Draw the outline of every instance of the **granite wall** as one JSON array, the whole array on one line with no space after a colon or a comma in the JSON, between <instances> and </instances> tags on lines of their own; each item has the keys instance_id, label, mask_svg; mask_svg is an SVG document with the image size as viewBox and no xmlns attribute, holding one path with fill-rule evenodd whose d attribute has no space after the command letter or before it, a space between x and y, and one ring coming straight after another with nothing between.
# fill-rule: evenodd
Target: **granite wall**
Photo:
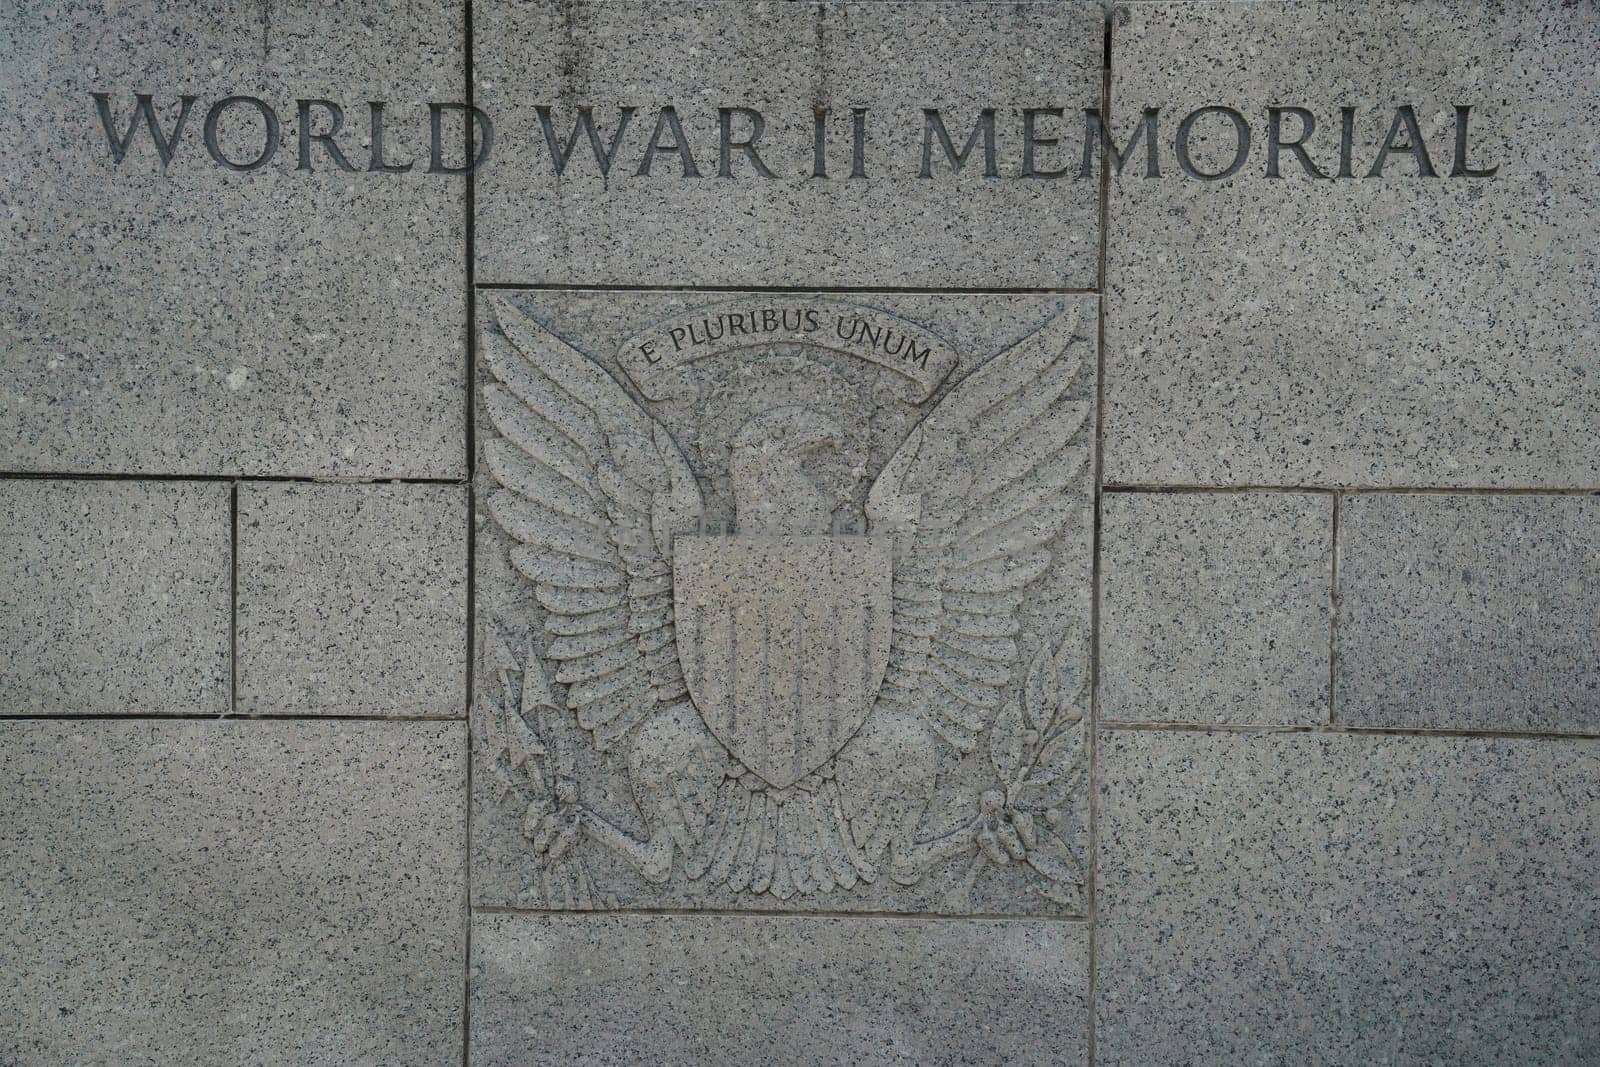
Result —
<instances>
[{"instance_id":1,"label":"granite wall","mask_svg":"<svg viewBox=\"0 0 1600 1067\"><path fill-rule=\"evenodd\" d=\"M1591 0L769 3L7 0L0 21L0 1063L1600 1063L1600 8Z\"/></svg>"}]
</instances>

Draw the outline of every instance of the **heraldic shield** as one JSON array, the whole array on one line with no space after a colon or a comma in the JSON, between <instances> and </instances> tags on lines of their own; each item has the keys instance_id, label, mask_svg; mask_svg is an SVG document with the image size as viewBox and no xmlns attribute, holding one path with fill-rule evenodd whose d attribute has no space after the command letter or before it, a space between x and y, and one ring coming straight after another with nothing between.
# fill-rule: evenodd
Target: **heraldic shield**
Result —
<instances>
[{"instance_id":1,"label":"heraldic shield","mask_svg":"<svg viewBox=\"0 0 1600 1067\"><path fill-rule=\"evenodd\" d=\"M887 668L892 628L891 547L888 537L861 536L690 536L676 538L673 563L679 657L689 692L707 727L738 760L774 788L787 787L824 765L862 725L872 707Z\"/></svg>"}]
</instances>

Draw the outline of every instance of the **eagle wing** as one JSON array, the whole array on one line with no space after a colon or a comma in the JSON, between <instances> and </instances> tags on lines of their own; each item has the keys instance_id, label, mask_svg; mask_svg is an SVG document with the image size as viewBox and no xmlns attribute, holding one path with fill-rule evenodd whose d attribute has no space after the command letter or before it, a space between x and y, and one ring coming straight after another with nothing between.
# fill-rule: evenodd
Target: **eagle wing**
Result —
<instances>
[{"instance_id":1,"label":"eagle wing","mask_svg":"<svg viewBox=\"0 0 1600 1067\"><path fill-rule=\"evenodd\" d=\"M1026 592L1052 564L1051 545L1069 521L1089 508L1089 497L1068 490L1090 470L1093 375L1075 354L1075 343L1086 339L1075 314L1063 312L959 382L903 442L871 488L866 507L869 531L892 533L894 547L893 614L890 661L877 706L918 713L944 740L967 752L1004 702L1018 663L1019 607Z\"/></svg>"},{"instance_id":2,"label":"eagle wing","mask_svg":"<svg viewBox=\"0 0 1600 1067\"><path fill-rule=\"evenodd\" d=\"M688 701L676 648L671 566L673 537L696 527L703 503L697 481L674 440L601 367L499 299L493 310L505 340L485 335L486 363L495 380L484 387L481 402L500 437L485 442L484 458L499 487L488 495L488 509L498 524L519 543L509 553L514 567L532 583L538 601L546 610L547 657L555 664L555 680L566 686L566 705L603 750L661 707Z\"/></svg>"}]
</instances>

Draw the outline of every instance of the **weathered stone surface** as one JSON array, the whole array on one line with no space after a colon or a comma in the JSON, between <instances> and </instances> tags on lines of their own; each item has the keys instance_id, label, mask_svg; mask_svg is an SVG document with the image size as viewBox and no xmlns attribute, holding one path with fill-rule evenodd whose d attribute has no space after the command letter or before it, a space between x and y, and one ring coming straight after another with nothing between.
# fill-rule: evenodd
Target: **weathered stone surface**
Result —
<instances>
[{"instance_id":1,"label":"weathered stone surface","mask_svg":"<svg viewBox=\"0 0 1600 1067\"><path fill-rule=\"evenodd\" d=\"M1132 484L1595 487L1600 484L1600 393L1594 373L1600 282L1600 184L1591 147L1600 136L1600 7L1529 0L1490 4L1429 0L1405 4L1344 0L1326 3L1139 3L1119 9L1113 21L1111 108L1120 145L1142 107L1160 106L1163 177L1146 180L1142 146L1110 192L1107 279L1105 468L1107 481ZM1238 108L1254 131L1252 151L1241 173L1217 183L1185 179L1174 158L1178 120L1197 107ZM1351 179L1313 180L1285 150L1279 180L1265 178L1268 105L1304 105L1318 121L1306 150L1324 172L1337 173L1341 105L1356 106ZM1412 104L1438 178L1421 178L1410 154L1391 155L1382 177L1367 177L1400 103ZM1214 114L1195 127L1195 162L1212 172L1225 166L1236 145L1228 121ZM1470 166L1500 168L1494 178L1452 178L1456 105L1470 105ZM1290 115L1283 120L1285 141L1299 129Z\"/></svg>"},{"instance_id":2,"label":"weathered stone surface","mask_svg":"<svg viewBox=\"0 0 1600 1067\"><path fill-rule=\"evenodd\" d=\"M0 479L0 714L216 714L229 710L230 545L229 486L219 483Z\"/></svg>"},{"instance_id":3,"label":"weathered stone surface","mask_svg":"<svg viewBox=\"0 0 1600 1067\"><path fill-rule=\"evenodd\" d=\"M1084 925L1044 920L914 920L701 916L537 916L482 913L474 918L471 1013L471 1061L487 1065L753 1062L958 1064L1087 1063L1087 934Z\"/></svg>"},{"instance_id":4,"label":"weathered stone surface","mask_svg":"<svg viewBox=\"0 0 1600 1067\"><path fill-rule=\"evenodd\" d=\"M474 99L497 117L498 163L482 172L476 187L477 278L479 282L1091 288L1098 277L1098 181L1076 179L1082 148L1082 109L1099 106L1102 92L1103 11L1099 3L853 3L749 4L489 0L474 5ZM994 177L986 177L982 143L954 174L937 133L931 134L929 178L921 178L926 108L938 109L954 152L961 152L983 109L994 109ZM1036 117L1036 170L1067 170L1055 179L1022 178L1024 108L1062 108L1061 115ZM686 163L677 150L650 155L648 177L639 174L649 144L675 145L670 123L652 141L664 106L674 106L698 177L685 177ZM814 109L826 108L826 177L814 177ZM757 148L768 178L734 144L751 134L753 118L739 108L759 112L764 126ZM852 179L853 109L863 108L862 177ZM584 106L592 107L596 148L573 125ZM723 177L719 108L728 108L729 148ZM558 177L548 137L565 158L570 137L575 147ZM597 160L615 139L615 156L604 176ZM637 108L619 136L622 106ZM536 107L550 108L548 136Z\"/></svg>"},{"instance_id":5,"label":"weathered stone surface","mask_svg":"<svg viewBox=\"0 0 1600 1067\"><path fill-rule=\"evenodd\" d=\"M1329 494L1241 493L1113 493L1102 497L1102 529L1100 717L1110 721L1317 724L1328 719L1333 501Z\"/></svg>"},{"instance_id":6,"label":"weathered stone surface","mask_svg":"<svg viewBox=\"0 0 1600 1067\"><path fill-rule=\"evenodd\" d=\"M1341 505L1336 716L1342 724L1456 729L1600 731L1600 496L1358 494L1345 497Z\"/></svg>"},{"instance_id":7,"label":"weathered stone surface","mask_svg":"<svg viewBox=\"0 0 1600 1067\"><path fill-rule=\"evenodd\" d=\"M466 696L466 639L467 500L464 488L445 485L312 485L266 484L239 487L238 642L239 710L245 713L463 715Z\"/></svg>"},{"instance_id":8,"label":"weathered stone surface","mask_svg":"<svg viewBox=\"0 0 1600 1067\"><path fill-rule=\"evenodd\" d=\"M452 1063L460 1056L464 925L463 724L456 723L175 722L0 722L0 883L6 920L0 927L6 981L0 985L0 1059L8 1063Z\"/></svg>"},{"instance_id":9,"label":"weathered stone surface","mask_svg":"<svg viewBox=\"0 0 1600 1067\"><path fill-rule=\"evenodd\" d=\"M1600 990L1594 946L1600 938L1600 841L1600 746L1593 742L1356 735L1103 731L1098 748L1097 1063L1579 1063L1600 1047Z\"/></svg>"},{"instance_id":10,"label":"weathered stone surface","mask_svg":"<svg viewBox=\"0 0 1600 1067\"><path fill-rule=\"evenodd\" d=\"M115 1064L1450 1064L1591 1064L1600 1040L1600 11L1594 0L754 0L326 0L15 0L0 3L0 922L0 1065ZM470 182L429 168L467 156L466 98L494 125L493 150ZM1160 108L1156 179L1130 135L1143 108ZM1229 155L1232 108L1253 135L1237 176L1204 181Z\"/></svg>"},{"instance_id":11,"label":"weathered stone surface","mask_svg":"<svg viewBox=\"0 0 1600 1067\"><path fill-rule=\"evenodd\" d=\"M1082 914L1093 473L1095 302L1087 297L865 294L770 296L601 292L508 294L481 301L482 412L476 591L478 639L473 897L487 905L839 910L997 914Z\"/></svg>"},{"instance_id":12,"label":"weathered stone surface","mask_svg":"<svg viewBox=\"0 0 1600 1067\"><path fill-rule=\"evenodd\" d=\"M81 5L20 0L0 15L0 109L11 118L0 130L0 347L0 469L15 471L452 477L464 472L465 349L464 190L461 179L427 174L428 100L458 100L463 94L463 13L461 1L382 7L352 0L298 6L229 0L197 5L138 0ZM259 170L235 173L213 161L202 138L208 109L232 94L264 99L279 119L281 145ZM173 132L182 93L197 97L166 166L143 124L120 166L114 160L91 93L107 93L119 139L134 116L134 92L151 93L163 131ZM297 99L326 97L345 108L345 130L337 140L357 173L338 173L320 144L312 144L314 173L299 171ZM234 160L247 162L263 149L263 122L249 103L228 109L218 124L218 145ZM367 173L368 100L386 101L385 159L422 161L408 174ZM314 109L318 132L328 129L326 113Z\"/></svg>"}]
</instances>

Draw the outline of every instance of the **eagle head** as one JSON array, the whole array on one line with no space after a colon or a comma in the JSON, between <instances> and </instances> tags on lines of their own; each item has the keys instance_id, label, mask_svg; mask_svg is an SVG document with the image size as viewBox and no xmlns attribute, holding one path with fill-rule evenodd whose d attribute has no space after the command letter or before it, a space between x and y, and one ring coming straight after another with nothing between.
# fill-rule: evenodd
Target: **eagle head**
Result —
<instances>
[{"instance_id":1,"label":"eagle head","mask_svg":"<svg viewBox=\"0 0 1600 1067\"><path fill-rule=\"evenodd\" d=\"M813 482L806 469L817 457L836 452L844 445L844 435L836 422L817 411L800 406L781 406L764 411L743 424L735 434L732 445L731 476L738 529L742 533L777 535L810 535L826 533L837 499Z\"/></svg>"}]
</instances>

